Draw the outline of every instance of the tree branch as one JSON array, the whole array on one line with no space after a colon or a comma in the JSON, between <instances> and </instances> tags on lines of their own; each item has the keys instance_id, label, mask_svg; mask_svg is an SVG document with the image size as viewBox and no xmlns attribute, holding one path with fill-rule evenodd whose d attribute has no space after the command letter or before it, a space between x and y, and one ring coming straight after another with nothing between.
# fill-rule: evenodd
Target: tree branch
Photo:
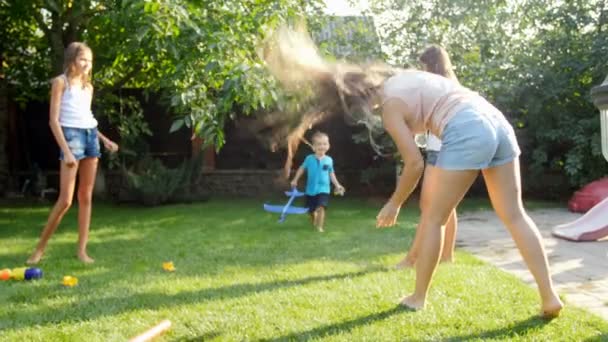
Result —
<instances>
[{"instance_id":1,"label":"tree branch","mask_svg":"<svg viewBox=\"0 0 608 342\"><path fill-rule=\"evenodd\" d=\"M599 4L599 12L600 14L598 20L598 34L601 34L602 32L603 25L606 23L608 10L606 7L606 3L607 2L603 1Z\"/></svg>"},{"instance_id":2,"label":"tree branch","mask_svg":"<svg viewBox=\"0 0 608 342\"><path fill-rule=\"evenodd\" d=\"M116 82L110 87L102 89L99 92L100 96L104 95L103 94L117 90L121 88L130 80L135 76L141 71L141 65L135 65L135 67L121 78L120 80Z\"/></svg>"}]
</instances>

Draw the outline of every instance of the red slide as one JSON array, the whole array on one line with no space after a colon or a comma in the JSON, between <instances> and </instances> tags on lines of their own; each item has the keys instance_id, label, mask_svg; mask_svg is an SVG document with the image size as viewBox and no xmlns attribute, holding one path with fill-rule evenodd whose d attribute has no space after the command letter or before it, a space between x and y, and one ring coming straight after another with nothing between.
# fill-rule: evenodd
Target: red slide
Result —
<instances>
[{"instance_id":1,"label":"red slide","mask_svg":"<svg viewBox=\"0 0 608 342\"><path fill-rule=\"evenodd\" d=\"M584 213L588 211L604 199L608 197L608 176L599 180L597 180L586 185L582 188L574 193L568 203L569 210L573 212Z\"/></svg>"}]
</instances>

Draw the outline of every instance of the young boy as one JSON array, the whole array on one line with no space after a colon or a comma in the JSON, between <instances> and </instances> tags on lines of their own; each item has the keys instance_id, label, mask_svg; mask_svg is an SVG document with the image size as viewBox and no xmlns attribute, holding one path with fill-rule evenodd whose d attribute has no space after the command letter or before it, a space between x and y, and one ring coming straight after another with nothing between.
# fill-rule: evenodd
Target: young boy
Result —
<instances>
[{"instance_id":1,"label":"young boy","mask_svg":"<svg viewBox=\"0 0 608 342\"><path fill-rule=\"evenodd\" d=\"M291 187L296 187L299 179L306 170L307 172L307 179L306 192L307 204L313 225L320 232L324 232L325 209L328 204L330 192L330 181L334 185L336 194L344 194L344 188L338 181L334 172L332 158L326 155L330 147L328 134L317 132L312 137L312 146L314 153L307 156L302 164L298 169L291 183Z\"/></svg>"}]
</instances>

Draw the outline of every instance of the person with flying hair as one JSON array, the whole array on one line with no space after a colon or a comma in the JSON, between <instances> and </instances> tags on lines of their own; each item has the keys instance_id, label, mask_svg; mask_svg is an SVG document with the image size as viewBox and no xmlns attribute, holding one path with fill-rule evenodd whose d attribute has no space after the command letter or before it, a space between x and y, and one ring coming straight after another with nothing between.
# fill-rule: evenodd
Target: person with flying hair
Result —
<instances>
[{"instance_id":1,"label":"person with flying hair","mask_svg":"<svg viewBox=\"0 0 608 342\"><path fill-rule=\"evenodd\" d=\"M520 149L513 129L502 113L477 93L448 78L424 71L394 68L382 63L362 65L327 61L320 56L314 43L305 30L282 27L275 32L266 43L263 56L269 70L285 88L297 91L299 87L309 83L315 91L319 109L341 108L343 113L371 127L381 122L395 144L404 163L404 171L400 176L393 193L376 217L376 227L383 228L394 226L402 205L413 191L423 173L424 162L413 135L429 132L443 140L435 167L429 171L423 181L423 188L430 188L419 223L421 232L419 252L415 265L416 277L414 293L402 298L400 304L415 311L424 308L433 275L438 265L443 239L441 228L481 171L486 183L490 199L497 215L508 229L537 284L541 301L541 317L556 318L564 307L553 286L546 254L537 227L525 210L522 201L521 180L519 160Z\"/></svg>"}]
</instances>

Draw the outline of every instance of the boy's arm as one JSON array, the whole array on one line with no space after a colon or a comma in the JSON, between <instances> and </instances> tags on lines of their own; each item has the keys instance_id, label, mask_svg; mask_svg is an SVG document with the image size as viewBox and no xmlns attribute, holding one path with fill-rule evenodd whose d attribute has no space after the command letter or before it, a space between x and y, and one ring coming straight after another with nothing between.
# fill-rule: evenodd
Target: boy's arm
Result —
<instances>
[{"instance_id":1,"label":"boy's arm","mask_svg":"<svg viewBox=\"0 0 608 342\"><path fill-rule=\"evenodd\" d=\"M344 188L339 182L336 177L335 172L331 172L330 175L330 179L332 183L336 189L336 193L342 193L344 192Z\"/></svg>"},{"instance_id":2,"label":"boy's arm","mask_svg":"<svg viewBox=\"0 0 608 342\"><path fill-rule=\"evenodd\" d=\"M301 166L302 167L299 167L292 181L291 182L291 186L293 187L297 187L298 181L300 177L301 177L304 172L305 169Z\"/></svg>"}]
</instances>

